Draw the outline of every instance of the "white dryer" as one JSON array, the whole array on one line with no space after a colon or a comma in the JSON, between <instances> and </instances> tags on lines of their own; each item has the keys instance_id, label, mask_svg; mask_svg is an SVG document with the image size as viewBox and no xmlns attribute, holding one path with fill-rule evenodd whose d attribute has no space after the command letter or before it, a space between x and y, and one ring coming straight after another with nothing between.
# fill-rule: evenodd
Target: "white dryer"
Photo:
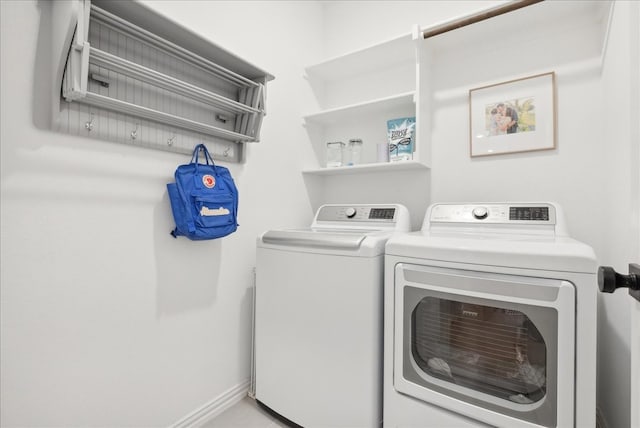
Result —
<instances>
[{"instance_id":1,"label":"white dryer","mask_svg":"<svg viewBox=\"0 0 640 428\"><path fill-rule=\"evenodd\" d=\"M564 216L559 206L551 203L492 203L488 204L433 204L427 211L421 231L392 238L386 245L385 281L384 427L469 427L473 426L522 427L594 427L596 402L596 354L597 264L592 248L568 237Z\"/></svg>"},{"instance_id":2,"label":"white dryer","mask_svg":"<svg viewBox=\"0 0 640 428\"><path fill-rule=\"evenodd\" d=\"M399 232L408 232L410 227L409 213L403 205L325 205L319 208L310 228L303 230L270 230L259 237L257 245L255 332L255 396L258 401L290 421L306 427L380 427L382 420L382 357L384 245L389 238Z\"/></svg>"}]
</instances>

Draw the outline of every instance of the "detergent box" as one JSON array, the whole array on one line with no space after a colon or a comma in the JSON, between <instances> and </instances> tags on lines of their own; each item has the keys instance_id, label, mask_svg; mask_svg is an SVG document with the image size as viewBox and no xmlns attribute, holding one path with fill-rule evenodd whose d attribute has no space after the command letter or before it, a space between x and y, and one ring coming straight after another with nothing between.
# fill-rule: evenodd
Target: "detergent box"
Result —
<instances>
[{"instance_id":1,"label":"detergent box","mask_svg":"<svg viewBox=\"0 0 640 428\"><path fill-rule=\"evenodd\" d=\"M389 147L389 158L390 162L409 160L413 158L415 134L415 117L406 117L387 121L387 136Z\"/></svg>"}]
</instances>

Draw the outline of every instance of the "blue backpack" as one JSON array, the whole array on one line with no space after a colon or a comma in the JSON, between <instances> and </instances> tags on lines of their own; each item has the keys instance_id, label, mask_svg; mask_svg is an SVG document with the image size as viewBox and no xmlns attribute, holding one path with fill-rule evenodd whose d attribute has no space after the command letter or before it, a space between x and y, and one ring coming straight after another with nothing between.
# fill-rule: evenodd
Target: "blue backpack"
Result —
<instances>
[{"instance_id":1,"label":"blue backpack","mask_svg":"<svg viewBox=\"0 0 640 428\"><path fill-rule=\"evenodd\" d=\"M227 167L216 166L205 145L200 143L194 149L190 164L179 166L175 172L175 183L167 184L168 192L176 227L170 234L175 237L184 236L192 240L203 240L219 238L235 232L237 228L238 191ZM205 164L198 163L200 151L204 152Z\"/></svg>"}]
</instances>

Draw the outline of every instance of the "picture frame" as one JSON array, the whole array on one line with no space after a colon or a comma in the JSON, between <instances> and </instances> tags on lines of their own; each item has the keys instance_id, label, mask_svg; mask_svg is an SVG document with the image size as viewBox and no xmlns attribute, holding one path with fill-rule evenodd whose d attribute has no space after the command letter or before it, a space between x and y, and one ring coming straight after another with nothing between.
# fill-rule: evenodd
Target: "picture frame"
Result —
<instances>
[{"instance_id":1,"label":"picture frame","mask_svg":"<svg viewBox=\"0 0 640 428\"><path fill-rule=\"evenodd\" d=\"M556 101L555 72L549 72L472 89L469 92L470 137L470 156L474 157L555 149L556 145Z\"/></svg>"}]
</instances>

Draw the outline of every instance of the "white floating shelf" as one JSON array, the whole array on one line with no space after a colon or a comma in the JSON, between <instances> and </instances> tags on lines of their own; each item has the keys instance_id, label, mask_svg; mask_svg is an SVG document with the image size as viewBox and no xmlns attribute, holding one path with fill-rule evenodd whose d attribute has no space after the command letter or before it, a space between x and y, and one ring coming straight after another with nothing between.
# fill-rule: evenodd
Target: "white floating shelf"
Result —
<instances>
[{"instance_id":1,"label":"white floating shelf","mask_svg":"<svg viewBox=\"0 0 640 428\"><path fill-rule=\"evenodd\" d=\"M304 121L322 124L330 124L351 119L355 116L363 116L391 110L404 106L410 106L415 104L415 91L408 92L378 99L327 110L312 114L303 117Z\"/></svg>"},{"instance_id":2,"label":"white floating shelf","mask_svg":"<svg viewBox=\"0 0 640 428\"><path fill-rule=\"evenodd\" d=\"M329 80L335 80L392 67L400 62L411 61L415 61L415 47L411 34L406 34L378 44L341 55L332 58L322 62L305 68L306 76Z\"/></svg>"},{"instance_id":3,"label":"white floating shelf","mask_svg":"<svg viewBox=\"0 0 640 428\"><path fill-rule=\"evenodd\" d=\"M398 162L374 163L343 167L322 168L303 170L302 173L309 175L327 176L336 175L346 175L368 173L404 171L415 170L427 170L428 168L425 164L417 161L400 161Z\"/></svg>"}]
</instances>

